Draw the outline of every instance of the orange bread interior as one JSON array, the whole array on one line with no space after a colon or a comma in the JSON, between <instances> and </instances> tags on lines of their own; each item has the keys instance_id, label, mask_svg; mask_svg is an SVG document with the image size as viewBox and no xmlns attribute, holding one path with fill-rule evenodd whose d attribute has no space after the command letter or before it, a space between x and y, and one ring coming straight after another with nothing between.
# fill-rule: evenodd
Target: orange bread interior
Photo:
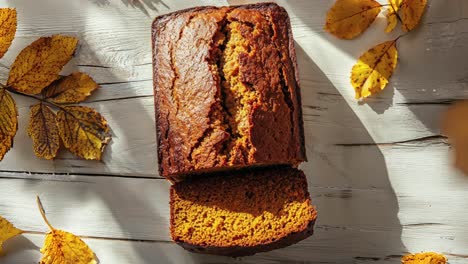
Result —
<instances>
[{"instance_id":1,"label":"orange bread interior","mask_svg":"<svg viewBox=\"0 0 468 264\"><path fill-rule=\"evenodd\" d=\"M187 180L171 187L171 233L174 241L202 247L229 248L229 247L246 248L257 247L256 251L263 251L259 247L277 243L274 248L282 247L281 241L293 238L297 234L309 234L301 236L301 240L311 234L311 230L316 218L316 211L312 205L308 191L306 178L302 171L292 168L265 168L260 170L247 172L240 171L216 176L198 177L196 181ZM290 243L284 243L283 247L298 241L297 237Z\"/></svg>"}]
</instances>

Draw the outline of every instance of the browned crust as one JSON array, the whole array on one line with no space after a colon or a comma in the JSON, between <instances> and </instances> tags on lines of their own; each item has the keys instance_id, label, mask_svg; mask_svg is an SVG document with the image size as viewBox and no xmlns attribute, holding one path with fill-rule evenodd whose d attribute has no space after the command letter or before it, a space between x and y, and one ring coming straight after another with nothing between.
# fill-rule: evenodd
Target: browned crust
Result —
<instances>
[{"instance_id":1,"label":"browned crust","mask_svg":"<svg viewBox=\"0 0 468 264\"><path fill-rule=\"evenodd\" d=\"M291 23L286 10L282 7L280 7L284 15L289 18L285 19L285 21L287 24L288 35L289 45L288 44L289 50L289 58L291 61L292 66L293 64L294 77L297 87L295 91L298 104L297 108L297 114L299 117L299 122L298 129L299 127L300 147L300 152L304 160L307 161L307 158L305 145L304 124L302 116L303 116L302 109L302 98L301 94L299 72L296 53Z\"/></svg>"},{"instance_id":2,"label":"browned crust","mask_svg":"<svg viewBox=\"0 0 468 264\"><path fill-rule=\"evenodd\" d=\"M281 7L274 3L260 3L251 5L233 6L227 8L228 10L241 9L255 9L261 11L270 11L274 23L278 24L280 28L285 27L285 31L282 37L287 36L287 40L277 41L280 45L287 42L288 60L284 67L290 79L295 82L288 86L290 95L291 95L294 108L293 119L293 129L298 130L292 135L297 137L298 144L293 144L298 148L293 155L293 159L284 162L296 166L301 162L307 160L305 148L304 129L303 124L301 104L301 96L299 86L299 78L298 74L297 63L291 26L287 12ZM172 172L161 163L164 158L164 148L168 148L169 143L164 143L165 138L163 132L169 129L169 123L162 114L162 110L158 100L155 100L156 119L157 127L158 156L159 174L173 181L180 181L185 174L193 174L210 171L210 168L201 170L183 169L172 168ZM219 9L219 7L208 6L206 7L200 7L190 8L157 17L153 20L152 29L153 64L154 86L155 96L157 96L157 77L156 79L157 65L156 61L158 52L155 46L158 40L158 36L162 28L166 26L167 22L183 14L196 14L206 10ZM255 164L250 163L240 164L237 166L224 166L213 168L213 171L225 170L235 168L248 167L254 165L265 166L278 164L276 161L271 163L267 162L259 162ZM178 162L183 163L180 159Z\"/></svg>"}]
</instances>

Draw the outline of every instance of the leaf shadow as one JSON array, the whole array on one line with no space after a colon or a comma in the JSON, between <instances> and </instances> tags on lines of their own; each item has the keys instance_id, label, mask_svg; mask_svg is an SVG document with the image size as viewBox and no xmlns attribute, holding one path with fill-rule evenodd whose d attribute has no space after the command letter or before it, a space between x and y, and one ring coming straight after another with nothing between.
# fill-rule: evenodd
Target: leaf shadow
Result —
<instances>
[{"instance_id":1,"label":"leaf shadow","mask_svg":"<svg viewBox=\"0 0 468 264\"><path fill-rule=\"evenodd\" d=\"M3 252L4 256L0 255L0 263L2 260L2 258L7 258L7 261L13 261L10 263L19 263L15 260L16 256L25 255L21 253L24 251L33 251L36 253L38 253L40 249L36 244L23 235L19 235L19 236L14 238L10 240L4 245L3 246ZM31 260L32 262L36 262L37 260L34 255L36 254L30 254L31 256ZM21 260L24 261L24 259Z\"/></svg>"},{"instance_id":2,"label":"leaf shadow","mask_svg":"<svg viewBox=\"0 0 468 264\"><path fill-rule=\"evenodd\" d=\"M26 250L39 250L40 248L34 244L34 243L24 236L23 235L19 235L19 236L11 240L4 248L4 254L15 253L12 251L16 251L17 249Z\"/></svg>"}]
</instances>

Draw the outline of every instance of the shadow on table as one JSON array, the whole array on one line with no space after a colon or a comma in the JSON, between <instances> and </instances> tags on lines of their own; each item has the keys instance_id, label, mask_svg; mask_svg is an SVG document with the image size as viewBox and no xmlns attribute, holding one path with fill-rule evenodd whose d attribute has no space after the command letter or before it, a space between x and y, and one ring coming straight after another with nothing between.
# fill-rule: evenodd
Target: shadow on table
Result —
<instances>
[{"instance_id":1,"label":"shadow on table","mask_svg":"<svg viewBox=\"0 0 468 264\"><path fill-rule=\"evenodd\" d=\"M374 142L362 123L340 94L319 68L297 43L296 45L300 73L307 148L309 161L301 166L308 176L309 188L313 201L317 205L318 217L315 236L295 246L266 254L262 257L272 256L281 258L282 255L296 256L296 260L311 263L328 260L332 263L347 263L352 261L365 260L396 261L406 250L401 240L402 229L398 217L398 201L389 180L385 160L378 146L370 144L362 145L336 145L345 137L349 143L355 137L355 142Z\"/></svg>"},{"instance_id":2,"label":"shadow on table","mask_svg":"<svg viewBox=\"0 0 468 264\"><path fill-rule=\"evenodd\" d=\"M261 263L265 262L284 263L352 263L369 261L383 263L399 263L401 257L407 251L401 240L402 227L398 218L398 201L390 182L384 157L380 149L374 142L364 126L341 95L319 68L300 46L296 44L301 80L301 86L306 136L306 142L309 161L301 166L308 176L309 188L313 202L317 207L319 214L314 236L290 247L236 260L243 263ZM231 263L232 259L200 255L193 255L193 259L200 263L210 262L214 260L218 263ZM345 137L347 142L366 142L366 144L340 144Z\"/></svg>"},{"instance_id":3,"label":"shadow on table","mask_svg":"<svg viewBox=\"0 0 468 264\"><path fill-rule=\"evenodd\" d=\"M463 12L467 11L466 0L456 0L448 6L442 1L429 1L428 7L420 25L406 37L402 38L399 44L400 61L391 82L395 88L406 100L400 104L405 105L429 131L436 135L441 134L440 127L442 115L453 101L468 98L468 61L465 56L468 52L468 37L466 30L468 23Z\"/></svg>"},{"instance_id":4,"label":"shadow on table","mask_svg":"<svg viewBox=\"0 0 468 264\"><path fill-rule=\"evenodd\" d=\"M119 224L121 229L127 235L123 239L132 239L139 240L144 237L149 223L142 226L130 219L138 219L142 215L148 217L147 221L166 221L166 217L161 217L149 203L158 203L159 201L147 201L141 198L141 190L129 188L116 179L115 184L89 187L99 195L112 212L114 218ZM67 67L71 71L79 70L90 73L91 77L98 79L104 76L113 83L123 83L130 82L123 76L115 74L115 69L125 71L126 65L107 64L101 61L104 55L102 51L99 55L90 49L87 40L91 38L87 29L86 19L81 19L73 19L74 23L81 20L82 24L73 24L73 31L60 33L78 37L80 41L80 46L77 52L75 60L70 63L77 62L83 66L78 65ZM140 100L132 100L137 103L131 104L134 112L140 114L131 118L129 123L122 124L117 122L108 123L112 130L113 139L104 154L103 167L112 166L112 156L122 154L114 150L113 145L118 141L120 145L131 149L135 143L127 140L136 136L140 138L155 137L154 126L154 118ZM150 257L147 250L143 251L138 242L134 242L129 244L144 263L153 263L156 258L163 263L170 263L171 259L165 255L162 248L153 245ZM105 108L110 104L103 104L94 100L103 89L111 89L102 85L99 91L83 104L96 108L108 120L118 120L125 114ZM40 5L55 4L51 1L38 3L27 2L28 6L23 6L19 3L11 1L11 6L15 6L21 11L21 15L25 16L34 17L35 8L43 10L48 10L43 7L35 6ZM143 13L148 14L146 9L156 10L156 3L164 4L161 0L136 0L130 4L128 0L120 0L140 9ZM148 28L146 33L148 41L147 50L140 53L144 58L133 58L137 64L141 61L151 61L150 26L151 20L149 17ZM74 10L75 1L64 1L50 9L59 14L61 10ZM134 97L138 97L137 93L117 102L123 104ZM118 196L122 196L123 203L117 205L114 199ZM99 2L103 4L107 3L111 6L111 1L96 0L95 3ZM86 195L84 191L80 202L86 203ZM135 128L142 128L142 124L148 127L142 131L135 131ZM130 163L138 164L138 160L134 160L130 157ZM119 40L132 42L130 34L127 39ZM96 71L102 74L95 77L92 73ZM29 181L28 184L38 184L39 181ZM21 27L28 28L23 22L19 21ZM154 160L154 170L156 175L156 160ZM84 16L87 14L77 13L76 16ZM129 137L129 133L138 133ZM124 215L123 209L129 209ZM117 136L114 131L120 131ZM125 28L115 29L124 31ZM80 196L78 193L71 196ZM19 241L24 245L28 243ZM93 161L87 161L92 165ZM156 150L155 144L152 149Z\"/></svg>"},{"instance_id":5,"label":"shadow on table","mask_svg":"<svg viewBox=\"0 0 468 264\"><path fill-rule=\"evenodd\" d=\"M242 259L240 261L254 263L264 260L286 263L292 259L304 263L324 263L349 262L363 260L378 260L391 259L405 251L400 238L401 228L398 218L398 202L389 181L385 161L379 148L374 145L361 146L345 145L335 145L342 137L351 138L356 137L357 141L373 142L372 138L344 99L327 78L307 55L298 45L299 67L301 74L307 149L310 161L301 167L308 173L309 189L319 212L316 234L311 238L291 247ZM120 228L128 233L128 238L139 240L144 237L145 227L128 220L129 214L137 219L140 212L149 217L148 221L167 221L152 207L152 201L141 199L141 190L129 188L123 185L123 181L115 181L119 183L106 186L100 186L96 188L103 200L110 209ZM151 256L134 242L133 249L145 263L153 263L156 257L161 263L171 263L171 256L160 247L156 246L151 247ZM202 262L235 262L231 259L183 253L190 256L191 261ZM143 122L154 123L154 117L145 114L144 105L135 105L142 114L133 120L137 123ZM128 204L115 205L115 196L124 196ZM129 127L120 127L124 134L114 140L126 140L125 132ZM95 54L89 54L89 60L99 63L99 57ZM117 82L127 80L114 74L113 79ZM85 34L85 25L77 25L81 33ZM123 214L121 208L136 208ZM112 70L104 68L108 75L113 75ZM112 153L112 144L108 150L112 156L120 153ZM109 116L118 116L122 114L109 112ZM110 124L114 129L124 124ZM142 131L149 134L154 137L154 131ZM353 128L345 126L353 123ZM150 57L150 49L146 55Z\"/></svg>"},{"instance_id":6,"label":"shadow on table","mask_svg":"<svg viewBox=\"0 0 468 264\"><path fill-rule=\"evenodd\" d=\"M27 255L29 256L25 259L24 257L21 258L21 262L26 260L31 262L29 263L37 263L38 259L37 254L40 250L40 248L34 244L34 243L24 236L21 235L15 238L8 241L3 247L3 255L0 256L0 263L2 259L9 262L6 263L19 263L20 259L16 260L16 256L21 256L25 256L20 251L32 251L32 253Z\"/></svg>"},{"instance_id":7,"label":"shadow on table","mask_svg":"<svg viewBox=\"0 0 468 264\"><path fill-rule=\"evenodd\" d=\"M368 104L377 114L382 114L391 107L403 107L409 110L424 126L428 132L436 135L440 134L440 117L452 101L468 97L468 62L465 57L459 55L468 53L468 35L463 33L467 23L463 18L464 0L457 0L451 5L447 5L442 1L430 1L420 25L406 36L400 39L397 44L399 55L398 64L385 90L366 99L361 104ZM323 27L328 9L336 0L328 0L313 4L316 1L296 1L288 5L288 10L298 17L302 24L328 42L356 59L370 48L385 41L394 39L404 33L398 26L394 32L387 34L383 33L386 23L385 18L381 16L360 36L352 40L342 40L324 31ZM395 98L396 92L400 97Z\"/></svg>"},{"instance_id":8,"label":"shadow on table","mask_svg":"<svg viewBox=\"0 0 468 264\"><path fill-rule=\"evenodd\" d=\"M132 7L137 8L143 13L148 16L149 16L149 14L148 10L151 10L158 11L157 6L157 4L161 4L168 8L168 6L161 0L119 0L127 6L131 6ZM110 5L112 0L88 0L96 4L101 6L105 6Z\"/></svg>"}]
</instances>

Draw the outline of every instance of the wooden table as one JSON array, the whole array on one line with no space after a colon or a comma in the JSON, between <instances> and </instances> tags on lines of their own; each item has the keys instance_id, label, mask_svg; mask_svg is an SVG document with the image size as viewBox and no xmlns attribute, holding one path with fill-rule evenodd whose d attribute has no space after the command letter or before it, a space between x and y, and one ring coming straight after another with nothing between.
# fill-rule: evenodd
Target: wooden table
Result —
<instances>
[{"instance_id":1,"label":"wooden table","mask_svg":"<svg viewBox=\"0 0 468 264\"><path fill-rule=\"evenodd\" d=\"M450 147L440 134L439 125L441 115L451 101L468 97L468 0L432 0L420 28L398 41L400 59L394 76L385 91L361 104L357 102L349 82L350 69L358 56L373 45L397 37L401 31L387 35L383 32L386 22L382 14L364 35L353 41L340 40L324 32L323 27L326 13L333 0L301 0L277 1L289 11L295 36L301 80L308 161L300 167L307 172L313 202L318 206L319 216L315 236L288 248L239 259L191 254L171 242L168 230L168 182L157 175L151 56L150 25L155 16L191 6L211 4L226 5L226 1L136 0L133 5L126 0L1 0L0 5L18 8L18 33L9 52L1 62L1 78L6 79L9 66L21 49L40 36L60 33L78 36L81 47L64 72L79 70L89 73L101 86L86 105L96 108L107 118L112 129L113 139L102 162L83 161L63 151L55 161L38 160L32 153L31 142L26 133L29 106L34 101L16 96L20 114L20 125L14 147L0 164L0 214L28 232L8 245L9 255L0 259L1 263L37 263L46 228L35 205L35 196L40 195L49 219L54 226L82 236L103 263L304 263L399 263L400 256L407 252L436 251L445 253L452 263L468 263L468 178L452 168ZM231 1L231 5L252 1Z\"/></svg>"}]
</instances>

